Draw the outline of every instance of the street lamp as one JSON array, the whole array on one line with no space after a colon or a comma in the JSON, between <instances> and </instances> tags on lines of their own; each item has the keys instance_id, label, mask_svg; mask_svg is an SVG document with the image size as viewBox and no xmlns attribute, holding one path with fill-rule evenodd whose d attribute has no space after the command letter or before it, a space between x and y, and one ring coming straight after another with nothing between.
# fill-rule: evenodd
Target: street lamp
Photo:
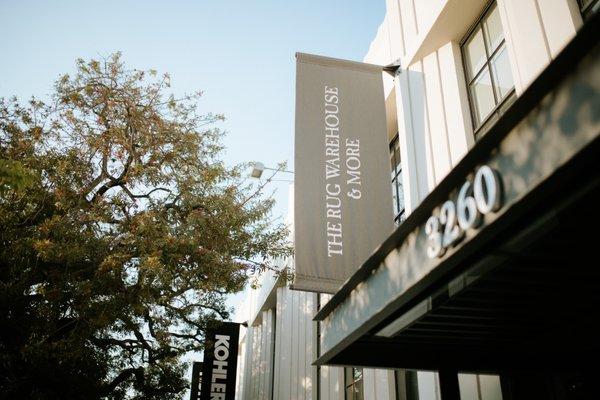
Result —
<instances>
[{"instance_id":1,"label":"street lamp","mask_svg":"<svg viewBox=\"0 0 600 400\"><path fill-rule=\"evenodd\" d=\"M263 172L265 168L264 164L260 162L254 162L252 166L252 169L250 175L252 178L256 178L259 179L262 175Z\"/></svg>"}]
</instances>

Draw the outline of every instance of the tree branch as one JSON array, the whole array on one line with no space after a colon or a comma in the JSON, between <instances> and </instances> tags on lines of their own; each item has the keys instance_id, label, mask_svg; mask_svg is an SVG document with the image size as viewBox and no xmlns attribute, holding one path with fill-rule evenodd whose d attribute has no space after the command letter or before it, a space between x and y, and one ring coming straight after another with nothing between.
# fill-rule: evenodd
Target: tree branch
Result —
<instances>
[{"instance_id":1,"label":"tree branch","mask_svg":"<svg viewBox=\"0 0 600 400\"><path fill-rule=\"evenodd\" d=\"M128 368L120 372L109 384L105 385L102 389L103 394L106 395L111 393L122 383L129 379L133 374L139 383L142 383L144 379L144 371L143 367L138 367L136 368Z\"/></svg>"},{"instance_id":2,"label":"tree branch","mask_svg":"<svg viewBox=\"0 0 600 400\"><path fill-rule=\"evenodd\" d=\"M151 194L157 191L164 191L169 193L170 194L174 193L172 191L172 190L166 188L160 187L158 187L153 189L147 193L143 194L132 194L132 197L135 198L148 198L150 195Z\"/></svg>"}]
</instances>

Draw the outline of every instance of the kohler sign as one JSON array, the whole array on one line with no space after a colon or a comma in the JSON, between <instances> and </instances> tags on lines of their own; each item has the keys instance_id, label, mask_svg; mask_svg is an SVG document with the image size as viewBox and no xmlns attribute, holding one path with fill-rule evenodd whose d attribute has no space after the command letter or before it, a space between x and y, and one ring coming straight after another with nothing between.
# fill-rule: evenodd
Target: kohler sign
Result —
<instances>
[{"instance_id":1,"label":"kohler sign","mask_svg":"<svg viewBox=\"0 0 600 400\"><path fill-rule=\"evenodd\" d=\"M222 322L207 331L205 343L200 400L234 400L235 396L239 330L239 323Z\"/></svg>"},{"instance_id":2,"label":"kohler sign","mask_svg":"<svg viewBox=\"0 0 600 400\"><path fill-rule=\"evenodd\" d=\"M393 229L392 200L385 109L381 67L368 64L340 60L299 53L297 57L295 159L295 208L294 213L295 277L294 288L322 292L333 292L358 268Z\"/></svg>"}]
</instances>

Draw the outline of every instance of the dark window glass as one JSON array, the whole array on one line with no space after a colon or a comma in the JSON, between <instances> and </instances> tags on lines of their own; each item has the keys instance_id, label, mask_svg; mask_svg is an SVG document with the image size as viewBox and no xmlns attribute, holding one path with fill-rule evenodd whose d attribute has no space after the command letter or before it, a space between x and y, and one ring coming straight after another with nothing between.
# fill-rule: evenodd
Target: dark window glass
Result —
<instances>
[{"instance_id":1,"label":"dark window glass","mask_svg":"<svg viewBox=\"0 0 600 400\"><path fill-rule=\"evenodd\" d=\"M417 371L409 370L396 370L395 374L396 400L419 400L418 379Z\"/></svg>"},{"instance_id":2,"label":"dark window glass","mask_svg":"<svg viewBox=\"0 0 600 400\"><path fill-rule=\"evenodd\" d=\"M492 3L487 9L465 39L462 46L462 51L472 117L476 138L480 137L490 126L489 121L496 119L505 109L504 105L513 101L515 97L514 92L514 83L500 17L496 4Z\"/></svg>"},{"instance_id":3,"label":"dark window glass","mask_svg":"<svg viewBox=\"0 0 600 400\"><path fill-rule=\"evenodd\" d=\"M402 169L400 157L399 140L398 134L397 133L390 143L389 147L390 151L391 177L392 185L394 219L396 224L399 225L405 218L405 211L403 191Z\"/></svg>"},{"instance_id":4,"label":"dark window glass","mask_svg":"<svg viewBox=\"0 0 600 400\"><path fill-rule=\"evenodd\" d=\"M359 368L345 368L345 396L346 400L364 400L363 377L363 370Z\"/></svg>"},{"instance_id":5,"label":"dark window glass","mask_svg":"<svg viewBox=\"0 0 600 400\"><path fill-rule=\"evenodd\" d=\"M578 0L578 2L583 18L586 19L588 18L595 13L600 9L600 1L598 0Z\"/></svg>"}]
</instances>

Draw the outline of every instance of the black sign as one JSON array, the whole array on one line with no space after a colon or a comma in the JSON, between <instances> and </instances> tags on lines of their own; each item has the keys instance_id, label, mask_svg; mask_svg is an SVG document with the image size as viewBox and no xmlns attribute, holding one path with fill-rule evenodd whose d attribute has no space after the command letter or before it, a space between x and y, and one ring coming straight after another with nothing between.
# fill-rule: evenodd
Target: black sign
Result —
<instances>
[{"instance_id":1,"label":"black sign","mask_svg":"<svg viewBox=\"0 0 600 400\"><path fill-rule=\"evenodd\" d=\"M194 362L193 364L190 395L190 400L200 400L199 394L200 384L200 380L202 376L202 362Z\"/></svg>"},{"instance_id":2,"label":"black sign","mask_svg":"<svg viewBox=\"0 0 600 400\"><path fill-rule=\"evenodd\" d=\"M239 331L239 323L222 322L207 331L205 342L204 357L202 375L200 400L235 400L236 377Z\"/></svg>"}]
</instances>

